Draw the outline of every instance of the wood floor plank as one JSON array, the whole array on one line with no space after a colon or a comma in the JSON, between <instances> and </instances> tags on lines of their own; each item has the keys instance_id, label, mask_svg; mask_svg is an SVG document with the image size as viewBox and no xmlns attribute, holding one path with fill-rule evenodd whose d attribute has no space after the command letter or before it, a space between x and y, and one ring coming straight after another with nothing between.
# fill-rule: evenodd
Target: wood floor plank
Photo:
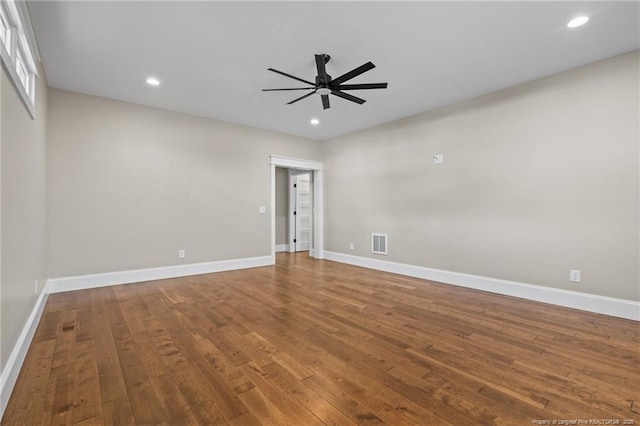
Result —
<instances>
[{"instance_id":1,"label":"wood floor plank","mask_svg":"<svg viewBox=\"0 0 640 426\"><path fill-rule=\"evenodd\" d=\"M303 253L281 253L272 266L70 292L50 295L2 421L2 425L74 424L79 425L346 425L353 424L434 425L501 425L532 424L533 420L593 419L640 424L640 325L636 322L311 258Z\"/></svg>"},{"instance_id":2,"label":"wood floor plank","mask_svg":"<svg viewBox=\"0 0 640 426\"><path fill-rule=\"evenodd\" d=\"M368 425L384 424L385 422L373 412L373 407L368 406L365 402L351 396L335 383L329 379L318 375L314 375L303 380L304 384L315 392L346 416L354 423Z\"/></svg>"},{"instance_id":3,"label":"wood floor plank","mask_svg":"<svg viewBox=\"0 0 640 426\"><path fill-rule=\"evenodd\" d=\"M115 298L107 304L108 313L118 357L120 361L127 393L133 415L137 423L148 424L159 423L163 421L163 414L161 406L150 382L150 376L143 358L144 354L136 344L117 300Z\"/></svg>"},{"instance_id":4,"label":"wood floor plank","mask_svg":"<svg viewBox=\"0 0 640 426\"><path fill-rule=\"evenodd\" d=\"M103 420L105 425L120 425L127 426L136 424L128 398L123 398L121 399L111 400L103 404Z\"/></svg>"},{"instance_id":5,"label":"wood floor plank","mask_svg":"<svg viewBox=\"0 0 640 426\"><path fill-rule=\"evenodd\" d=\"M77 343L77 349L75 365L74 384L73 388L74 394L73 417L73 422L78 423L85 420L95 418L102 418L102 403L100 389L99 376L97 362L97 351L93 340L85 340Z\"/></svg>"},{"instance_id":6,"label":"wood floor plank","mask_svg":"<svg viewBox=\"0 0 640 426\"><path fill-rule=\"evenodd\" d=\"M302 383L301 379L294 376L279 364L275 362L264 367L263 370L268 374L270 378L282 388L287 390L292 396L302 404L326 425L351 425L356 424L327 401L322 398L307 386Z\"/></svg>"},{"instance_id":7,"label":"wood floor plank","mask_svg":"<svg viewBox=\"0 0 640 426\"><path fill-rule=\"evenodd\" d=\"M290 425L294 423L284 414L261 392L259 388L253 388L240 395L240 398L250 410L250 413L258 420L259 424L272 425Z\"/></svg>"},{"instance_id":8,"label":"wood floor plank","mask_svg":"<svg viewBox=\"0 0 640 426\"><path fill-rule=\"evenodd\" d=\"M42 419L47 395L47 385L50 379L52 362L56 345L56 339L37 341L33 343L29 353L25 360L25 365L18 380L25 383L24 387L16 388L6 409L7 412L15 412L16 415L14 420L16 424L37 424Z\"/></svg>"},{"instance_id":9,"label":"wood floor plank","mask_svg":"<svg viewBox=\"0 0 640 426\"><path fill-rule=\"evenodd\" d=\"M235 418L229 421L228 424L230 426L255 426L263 423L251 412L247 412L241 416Z\"/></svg>"},{"instance_id":10,"label":"wood floor plank","mask_svg":"<svg viewBox=\"0 0 640 426\"><path fill-rule=\"evenodd\" d=\"M170 375L162 375L152 376L150 379L151 385L166 416L164 420L169 424L197 424L198 422L191 410L188 402L184 397Z\"/></svg>"},{"instance_id":11,"label":"wood floor plank","mask_svg":"<svg viewBox=\"0 0 640 426\"><path fill-rule=\"evenodd\" d=\"M150 300L147 305L150 311L160 322L160 328L154 332L152 337L156 345L156 350L160 353L168 371L184 398L189 404L189 408L197 419L200 424L222 424L226 420L219 403L212 396L214 388L201 376L198 366L204 360L197 358L193 364L186 361L194 356L193 344L189 339L191 335L185 332L184 325L176 320L175 307L171 301L167 304L163 303L165 292L161 292L162 295Z\"/></svg>"},{"instance_id":12,"label":"wood floor plank","mask_svg":"<svg viewBox=\"0 0 640 426\"><path fill-rule=\"evenodd\" d=\"M292 396L287 390L280 388L270 375L252 362L241 366L242 370L252 381L268 401L286 416L288 422L301 425L320 425L323 423L311 411Z\"/></svg>"},{"instance_id":13,"label":"wood floor plank","mask_svg":"<svg viewBox=\"0 0 640 426\"><path fill-rule=\"evenodd\" d=\"M426 361L428 365L434 364L438 367L450 370L453 373L460 374L470 379L489 387L496 389L517 399L535 408L544 409L549 401L534 390L523 386L518 386L519 383L507 382L506 377L509 375L507 371L489 367L476 362L473 362L471 371L468 371L458 363L448 363L431 354L409 348L407 351L411 356L419 357Z\"/></svg>"},{"instance_id":14,"label":"wood floor plank","mask_svg":"<svg viewBox=\"0 0 640 426\"><path fill-rule=\"evenodd\" d=\"M56 425L63 424L72 424L73 416L72 411L74 403L74 383L76 351L76 308L68 311L63 311L59 321L57 341L52 363L51 370L42 422L48 424ZM64 297L74 301L73 297L66 295Z\"/></svg>"},{"instance_id":15,"label":"wood floor plank","mask_svg":"<svg viewBox=\"0 0 640 426\"><path fill-rule=\"evenodd\" d=\"M91 312L94 322L94 340L96 351L98 354L97 363L99 378L101 402L103 403L118 399L127 398L126 390L121 365L118 357L108 316L106 310L106 301L112 294L110 288L99 288L91 290L90 307Z\"/></svg>"}]
</instances>

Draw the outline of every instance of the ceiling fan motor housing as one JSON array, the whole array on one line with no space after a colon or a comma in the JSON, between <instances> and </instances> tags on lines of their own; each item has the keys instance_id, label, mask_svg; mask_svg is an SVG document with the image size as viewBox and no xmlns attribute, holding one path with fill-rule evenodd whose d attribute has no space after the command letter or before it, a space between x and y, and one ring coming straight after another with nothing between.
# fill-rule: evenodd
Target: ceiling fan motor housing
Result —
<instances>
[{"instance_id":1,"label":"ceiling fan motor housing","mask_svg":"<svg viewBox=\"0 0 640 426\"><path fill-rule=\"evenodd\" d=\"M319 75L315 77L316 86L321 87L327 87L328 85L331 81L331 76L328 74L326 74L326 81L322 81L324 80Z\"/></svg>"}]
</instances>

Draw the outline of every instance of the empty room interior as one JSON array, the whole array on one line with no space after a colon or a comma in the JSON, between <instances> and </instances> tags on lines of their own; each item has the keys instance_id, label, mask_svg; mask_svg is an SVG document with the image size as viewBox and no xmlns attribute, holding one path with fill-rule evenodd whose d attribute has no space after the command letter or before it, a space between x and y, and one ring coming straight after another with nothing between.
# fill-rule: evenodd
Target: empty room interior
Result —
<instances>
[{"instance_id":1,"label":"empty room interior","mask_svg":"<svg viewBox=\"0 0 640 426\"><path fill-rule=\"evenodd\" d=\"M640 424L640 3L636 1L501 2L283 1L0 1L0 411L1 425L351 425L356 424L433 425Z\"/></svg>"}]
</instances>

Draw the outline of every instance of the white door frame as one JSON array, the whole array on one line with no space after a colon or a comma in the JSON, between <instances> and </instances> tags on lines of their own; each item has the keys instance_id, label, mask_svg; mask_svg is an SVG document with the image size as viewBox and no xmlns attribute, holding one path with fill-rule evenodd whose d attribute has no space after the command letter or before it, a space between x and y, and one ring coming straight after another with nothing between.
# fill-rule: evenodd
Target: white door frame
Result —
<instances>
[{"instance_id":1,"label":"white door frame","mask_svg":"<svg viewBox=\"0 0 640 426\"><path fill-rule=\"evenodd\" d=\"M276 167L299 170L306 170L312 172L313 192L313 235L312 242L313 246L309 253L310 256L318 259L324 259L323 242L323 162L270 155L270 167L271 177L270 181L271 195L271 253L272 261L275 265L276 241L275 194L276 190L275 177Z\"/></svg>"},{"instance_id":2,"label":"white door frame","mask_svg":"<svg viewBox=\"0 0 640 426\"><path fill-rule=\"evenodd\" d=\"M303 174L309 174L310 176L311 193L313 197L313 174L310 170L288 169L288 189L289 193L288 206L288 216L287 220L289 225L289 237L288 241L290 253L296 252L296 246L294 242L296 238L296 221L297 217L293 213L296 209L296 201L293 189L292 191L294 181L297 176ZM311 234L311 238L309 252L312 256L313 252L313 234ZM313 212L312 210L311 229L313 233ZM313 207L313 199L312 201L312 209Z\"/></svg>"}]
</instances>

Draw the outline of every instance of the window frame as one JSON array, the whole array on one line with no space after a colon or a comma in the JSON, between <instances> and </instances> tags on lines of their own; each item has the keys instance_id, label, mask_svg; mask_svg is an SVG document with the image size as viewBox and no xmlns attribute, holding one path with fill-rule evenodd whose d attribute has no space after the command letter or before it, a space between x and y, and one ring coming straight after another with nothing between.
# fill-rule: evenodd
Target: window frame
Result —
<instances>
[{"instance_id":1,"label":"window frame","mask_svg":"<svg viewBox=\"0 0 640 426\"><path fill-rule=\"evenodd\" d=\"M0 41L0 53L2 65L17 91L31 118L35 120L35 79L38 78L36 60L39 56L34 57L34 53L38 55L27 9L23 0L0 0L0 18L5 29L4 40Z\"/></svg>"}]
</instances>

